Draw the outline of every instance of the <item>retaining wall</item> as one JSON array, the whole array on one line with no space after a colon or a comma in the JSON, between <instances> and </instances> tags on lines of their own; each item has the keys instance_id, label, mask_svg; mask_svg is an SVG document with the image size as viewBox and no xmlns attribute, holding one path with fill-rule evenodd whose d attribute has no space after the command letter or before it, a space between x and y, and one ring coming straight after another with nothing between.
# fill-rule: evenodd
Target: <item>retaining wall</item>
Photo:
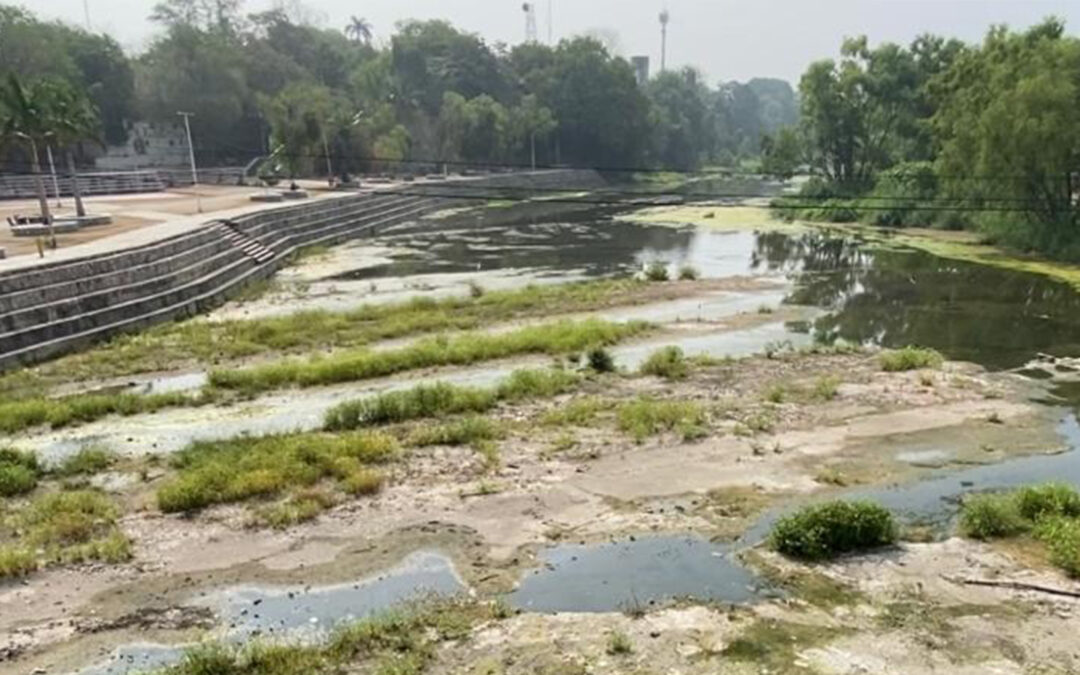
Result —
<instances>
[{"instance_id":1,"label":"retaining wall","mask_svg":"<svg viewBox=\"0 0 1080 675\"><path fill-rule=\"evenodd\" d=\"M351 195L262 210L228 221L212 221L190 231L138 247L0 273L0 371L52 357L120 334L203 312L220 303L249 283L269 277L300 247L336 243L410 221L440 207L458 189L493 187L595 188L604 181L594 172L573 170L472 177L390 191Z\"/></svg>"}]
</instances>

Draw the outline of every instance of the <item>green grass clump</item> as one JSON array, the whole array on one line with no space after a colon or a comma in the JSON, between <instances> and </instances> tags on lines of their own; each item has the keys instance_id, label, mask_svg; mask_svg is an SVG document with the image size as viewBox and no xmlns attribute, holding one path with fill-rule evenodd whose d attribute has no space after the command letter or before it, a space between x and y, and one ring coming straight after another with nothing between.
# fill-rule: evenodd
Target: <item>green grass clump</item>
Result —
<instances>
[{"instance_id":1,"label":"green grass clump","mask_svg":"<svg viewBox=\"0 0 1080 675\"><path fill-rule=\"evenodd\" d=\"M105 448L90 446L81 449L74 454L64 459L52 472L59 476L66 477L85 475L92 475L104 471L114 464L117 458L113 452Z\"/></svg>"},{"instance_id":2,"label":"green grass clump","mask_svg":"<svg viewBox=\"0 0 1080 675\"><path fill-rule=\"evenodd\" d=\"M0 432L12 433L39 426L47 425L52 428L59 428L93 421L112 414L127 416L151 412L170 407L205 405L214 401L213 393L209 390L194 396L180 392L144 395L126 393L114 394L82 394L59 398L31 398L0 403Z\"/></svg>"},{"instance_id":3,"label":"green grass clump","mask_svg":"<svg viewBox=\"0 0 1080 675\"><path fill-rule=\"evenodd\" d=\"M787 556L810 561L830 559L845 553L876 548L894 543L898 535L898 530L892 515L878 504L864 501L846 501L836 500L806 507L777 521L771 531L769 541L773 549Z\"/></svg>"},{"instance_id":4,"label":"green grass clump","mask_svg":"<svg viewBox=\"0 0 1080 675\"><path fill-rule=\"evenodd\" d=\"M706 421L705 409L697 402L672 400L668 401L644 397L621 405L616 410L617 425L620 430L631 435L638 442L662 432L676 430L687 439L699 437Z\"/></svg>"},{"instance_id":5,"label":"green grass clump","mask_svg":"<svg viewBox=\"0 0 1080 675\"><path fill-rule=\"evenodd\" d=\"M815 381L812 393L813 398L823 401L831 401L837 396L841 380L836 376L830 375L820 377Z\"/></svg>"},{"instance_id":6,"label":"green grass clump","mask_svg":"<svg viewBox=\"0 0 1080 675\"><path fill-rule=\"evenodd\" d=\"M633 644L630 638L626 633L619 631L614 631L609 636L606 652L610 655L625 655L633 652Z\"/></svg>"},{"instance_id":7,"label":"green grass clump","mask_svg":"<svg viewBox=\"0 0 1080 675\"><path fill-rule=\"evenodd\" d=\"M697 280L700 276L699 271L694 267L690 265L684 265L679 268L678 277L679 280L690 280L688 281Z\"/></svg>"},{"instance_id":8,"label":"green grass clump","mask_svg":"<svg viewBox=\"0 0 1080 675\"><path fill-rule=\"evenodd\" d=\"M923 368L939 368L944 362L944 358L940 353L932 349L909 346L902 349L883 352L878 358L882 369L887 372L895 372L915 370Z\"/></svg>"},{"instance_id":9,"label":"green grass clump","mask_svg":"<svg viewBox=\"0 0 1080 675\"><path fill-rule=\"evenodd\" d=\"M611 373L617 370L614 358L608 350L602 347L594 347L588 351L587 356L588 367L595 372L600 373Z\"/></svg>"},{"instance_id":10,"label":"green grass clump","mask_svg":"<svg viewBox=\"0 0 1080 675\"><path fill-rule=\"evenodd\" d=\"M437 425L420 427L412 431L407 438L407 443L412 446L421 447L437 445L457 446L473 444L479 441L493 440L502 437L504 433L502 427L494 421L484 417L476 416L470 416L453 422Z\"/></svg>"},{"instance_id":11,"label":"green grass clump","mask_svg":"<svg viewBox=\"0 0 1080 675\"><path fill-rule=\"evenodd\" d=\"M0 497L11 497L31 492L37 485L38 479L41 473L41 469L35 454L8 448L0 448Z\"/></svg>"},{"instance_id":12,"label":"green grass clump","mask_svg":"<svg viewBox=\"0 0 1080 675\"><path fill-rule=\"evenodd\" d=\"M346 430L456 414L481 413L491 410L498 402L550 397L569 391L579 382L580 377L574 373L557 369L541 370L516 370L505 380L495 387L486 389L458 386L442 382L418 385L410 389L386 393L340 404L326 412L324 428L330 431Z\"/></svg>"},{"instance_id":13,"label":"green grass clump","mask_svg":"<svg viewBox=\"0 0 1080 675\"><path fill-rule=\"evenodd\" d=\"M255 519L257 523L278 529L284 529L293 525L312 520L325 510L334 506L337 502L335 496L327 491L316 489L308 489L297 493L282 502L257 509L255 513Z\"/></svg>"},{"instance_id":14,"label":"green grass clump","mask_svg":"<svg viewBox=\"0 0 1080 675\"><path fill-rule=\"evenodd\" d=\"M689 364L684 355L682 349L676 346L667 346L653 352L642 364L639 369L640 374L651 375L671 380L685 379L689 373Z\"/></svg>"},{"instance_id":15,"label":"green grass clump","mask_svg":"<svg viewBox=\"0 0 1080 675\"><path fill-rule=\"evenodd\" d=\"M359 468L348 473L341 481L342 489L348 494L355 496L363 496L376 494L381 491L385 482L385 476L377 470L368 468Z\"/></svg>"},{"instance_id":16,"label":"green grass clump","mask_svg":"<svg viewBox=\"0 0 1080 675\"><path fill-rule=\"evenodd\" d=\"M497 396L494 390L465 387L440 382L432 384L421 384L407 390L390 392L340 404L327 411L323 425L327 430L336 431L403 422L418 419L465 413L480 413L488 411L497 404Z\"/></svg>"},{"instance_id":17,"label":"green grass clump","mask_svg":"<svg viewBox=\"0 0 1080 675\"><path fill-rule=\"evenodd\" d=\"M589 426L594 423L599 414L611 408L613 403L591 396L572 399L564 404L545 412L541 419L541 423L547 426Z\"/></svg>"},{"instance_id":18,"label":"green grass clump","mask_svg":"<svg viewBox=\"0 0 1080 675\"><path fill-rule=\"evenodd\" d=\"M654 261L647 266L644 273L646 279L651 282L664 282L669 280L668 265L661 261Z\"/></svg>"},{"instance_id":19,"label":"green grass clump","mask_svg":"<svg viewBox=\"0 0 1080 675\"><path fill-rule=\"evenodd\" d=\"M1021 516L1014 494L980 494L970 496L964 499L961 509L960 520L960 529L964 535L972 538L984 540L995 538L1012 536L1030 530L1031 523Z\"/></svg>"},{"instance_id":20,"label":"green grass clump","mask_svg":"<svg viewBox=\"0 0 1080 675\"><path fill-rule=\"evenodd\" d=\"M105 494L90 490L73 490L40 495L4 518L3 529L8 531L2 535L9 543L0 548L0 572L15 576L28 573L43 565L79 563L93 560L112 563L123 562L131 558L131 542L117 527L118 508Z\"/></svg>"},{"instance_id":21,"label":"green grass clump","mask_svg":"<svg viewBox=\"0 0 1080 675\"><path fill-rule=\"evenodd\" d=\"M1011 537L1030 533L1035 539L1045 545L1050 562L1074 577L1080 577L1080 494L1070 486L1058 483L1049 483L1036 486L1026 486L1008 493L971 495L961 504L960 529L965 536L983 540Z\"/></svg>"},{"instance_id":22,"label":"green grass clump","mask_svg":"<svg viewBox=\"0 0 1080 675\"><path fill-rule=\"evenodd\" d=\"M650 326L642 322L619 323L589 319L582 321L561 321L494 334L480 332L464 334L453 338L442 337L430 338L400 349L348 352L305 361L287 361L244 369L211 371L209 378L211 385L251 394L292 385L304 387L381 377L412 370L447 365L465 365L519 355L540 353L556 355L577 352L593 346L612 344L648 330Z\"/></svg>"},{"instance_id":23,"label":"green grass clump","mask_svg":"<svg viewBox=\"0 0 1080 675\"><path fill-rule=\"evenodd\" d=\"M300 433L259 437L242 437L221 441L197 442L174 456L172 463L179 474L157 490L158 507L164 512L187 512L217 504L276 497L288 490L309 487L325 479L344 480L367 465L388 462L397 456L398 445L395 439L386 434L371 431L339 435Z\"/></svg>"}]
</instances>

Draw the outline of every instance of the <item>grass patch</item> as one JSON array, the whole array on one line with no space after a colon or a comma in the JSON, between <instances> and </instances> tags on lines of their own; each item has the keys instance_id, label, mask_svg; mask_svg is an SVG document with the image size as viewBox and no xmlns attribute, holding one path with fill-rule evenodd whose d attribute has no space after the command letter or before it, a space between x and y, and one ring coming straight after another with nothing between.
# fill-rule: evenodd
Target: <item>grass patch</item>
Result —
<instances>
[{"instance_id":1,"label":"grass patch","mask_svg":"<svg viewBox=\"0 0 1080 675\"><path fill-rule=\"evenodd\" d=\"M677 431L688 440L700 437L706 423L706 415L703 406L693 401L661 400L643 397L634 401L621 404L616 411L616 421L620 430L631 435L639 443L651 436L668 431Z\"/></svg>"},{"instance_id":2,"label":"grass patch","mask_svg":"<svg viewBox=\"0 0 1080 675\"><path fill-rule=\"evenodd\" d=\"M831 559L845 553L871 549L895 543L898 535L898 528L891 514L878 504L865 501L845 501L837 500L805 507L793 514L780 519L774 524L769 537L770 546L775 550L790 557L811 561Z\"/></svg>"},{"instance_id":3,"label":"grass patch","mask_svg":"<svg viewBox=\"0 0 1080 675\"><path fill-rule=\"evenodd\" d=\"M1009 493L972 495L965 499L961 507L960 528L962 534L975 539L988 540L1030 534L1044 546L1050 562L1074 578L1080 578L1080 494L1070 486L1058 483L1049 483L1036 486L1026 486Z\"/></svg>"},{"instance_id":4,"label":"grass patch","mask_svg":"<svg viewBox=\"0 0 1080 675\"><path fill-rule=\"evenodd\" d=\"M442 331L469 330L504 321L533 317L548 317L554 312L574 313L657 299L657 289L642 281L627 279L607 279L576 283L532 286L506 291L488 291L478 298L460 297L443 299L419 298L402 303L363 306L347 312L307 311L278 317L214 322L197 319L155 327L139 334L118 337L106 345L51 361L29 370L17 371L0 377L0 401L41 397L57 384L167 370L191 363L214 364L270 353L304 353L364 345L375 341ZM5 428L0 413L0 431L13 431ZM677 291L673 289L666 297L673 298Z\"/></svg>"},{"instance_id":5,"label":"grass patch","mask_svg":"<svg viewBox=\"0 0 1080 675\"><path fill-rule=\"evenodd\" d=\"M11 497L31 492L37 485L38 479L42 471L36 456L32 453L17 450L9 448L0 448L0 497Z\"/></svg>"},{"instance_id":6,"label":"grass patch","mask_svg":"<svg viewBox=\"0 0 1080 675\"><path fill-rule=\"evenodd\" d=\"M255 523L279 529L284 529L293 525L311 520L337 503L335 496L327 491L316 489L308 489L291 496L283 502L259 508L255 512Z\"/></svg>"},{"instance_id":7,"label":"grass patch","mask_svg":"<svg viewBox=\"0 0 1080 675\"><path fill-rule=\"evenodd\" d=\"M647 281L654 282L666 282L670 278L667 264L661 261L654 261L645 268L644 276Z\"/></svg>"},{"instance_id":8,"label":"grass patch","mask_svg":"<svg viewBox=\"0 0 1080 675\"><path fill-rule=\"evenodd\" d=\"M305 361L286 361L245 369L211 371L209 378L211 385L251 394L288 386L308 387L380 377L407 371L437 366L469 364L527 354L541 353L556 355L577 352L587 348L614 343L649 330L649 325L642 322L617 323L591 319L582 321L560 321L498 334L470 333L452 338L436 337L400 349L343 353Z\"/></svg>"},{"instance_id":9,"label":"grass patch","mask_svg":"<svg viewBox=\"0 0 1080 675\"><path fill-rule=\"evenodd\" d=\"M814 383L811 394L813 398L822 401L830 401L836 398L841 381L838 377L831 375L819 377Z\"/></svg>"},{"instance_id":10,"label":"grass patch","mask_svg":"<svg viewBox=\"0 0 1080 675\"><path fill-rule=\"evenodd\" d=\"M411 389L386 393L340 404L327 411L323 426L328 430L337 431L404 422L419 419L459 414L488 412L500 402L549 397L568 391L578 384L580 377L573 373L556 369L545 370L519 370L494 388L463 387L441 382L417 385Z\"/></svg>"},{"instance_id":11,"label":"grass patch","mask_svg":"<svg viewBox=\"0 0 1080 675\"><path fill-rule=\"evenodd\" d=\"M886 351L879 355L879 362L882 369L887 372L897 372L915 370L926 368L939 368L944 362L944 358L940 353L932 349L909 346L898 350L892 350Z\"/></svg>"},{"instance_id":12,"label":"grass patch","mask_svg":"<svg viewBox=\"0 0 1080 675\"><path fill-rule=\"evenodd\" d=\"M422 447L438 445L457 446L474 444L481 441L495 440L504 436L504 430L498 423L485 417L475 416L470 416L453 422L416 428L408 435L406 444L416 447Z\"/></svg>"},{"instance_id":13,"label":"grass patch","mask_svg":"<svg viewBox=\"0 0 1080 675\"><path fill-rule=\"evenodd\" d=\"M545 412L541 419L542 424L553 427L572 426L584 427L593 425L601 413L612 408L612 403L593 396L575 398L558 407Z\"/></svg>"},{"instance_id":14,"label":"grass patch","mask_svg":"<svg viewBox=\"0 0 1080 675\"><path fill-rule=\"evenodd\" d=\"M809 667L800 665L799 654L808 649L823 644L844 634L845 630L818 625L810 625L771 619L758 619L746 628L722 650L722 656L730 660L752 664L756 672L785 673L813 673Z\"/></svg>"},{"instance_id":15,"label":"grass patch","mask_svg":"<svg viewBox=\"0 0 1080 675\"><path fill-rule=\"evenodd\" d=\"M639 372L644 375L651 375L671 380L685 379L689 374L690 366L681 348L677 346L666 346L651 353L647 359L640 365Z\"/></svg>"},{"instance_id":16,"label":"grass patch","mask_svg":"<svg viewBox=\"0 0 1080 675\"><path fill-rule=\"evenodd\" d=\"M0 545L0 573L10 576L17 576L29 573L41 566L98 561L117 564L131 558L131 542L117 527L118 508L105 494L90 490L71 490L40 495L24 505L5 514L2 523L4 531L0 538L6 544Z\"/></svg>"},{"instance_id":17,"label":"grass patch","mask_svg":"<svg viewBox=\"0 0 1080 675\"><path fill-rule=\"evenodd\" d=\"M179 392L173 392L149 395L139 395L127 393L113 394L84 394L55 399L49 398L34 398L0 403L0 433L14 433L30 428L47 425L52 428L59 428L93 421L112 414L127 416L151 412L170 407L206 405L216 400L213 391L209 389L195 396Z\"/></svg>"},{"instance_id":18,"label":"grass patch","mask_svg":"<svg viewBox=\"0 0 1080 675\"><path fill-rule=\"evenodd\" d=\"M609 655L626 655L633 653L633 644L630 638L626 633L619 631L613 631L609 636L606 650Z\"/></svg>"},{"instance_id":19,"label":"grass patch","mask_svg":"<svg viewBox=\"0 0 1080 675\"><path fill-rule=\"evenodd\" d=\"M684 265L679 268L678 277L679 280L690 281L696 280L700 278L700 272L693 265Z\"/></svg>"},{"instance_id":20,"label":"grass patch","mask_svg":"<svg viewBox=\"0 0 1080 675\"><path fill-rule=\"evenodd\" d=\"M195 443L173 457L172 463L178 472L177 476L160 487L156 494L159 508L166 512L189 512L213 505L253 499L277 497L289 490L311 487L326 479L347 480L367 465L387 462L397 457L398 445L394 438L384 433L362 432L338 435L303 433L257 437L242 437L220 441Z\"/></svg>"},{"instance_id":21,"label":"grass patch","mask_svg":"<svg viewBox=\"0 0 1080 675\"><path fill-rule=\"evenodd\" d=\"M105 448L90 446L81 449L74 454L66 457L52 472L61 477L83 476L96 474L106 470L116 462L117 458L113 452Z\"/></svg>"}]
</instances>

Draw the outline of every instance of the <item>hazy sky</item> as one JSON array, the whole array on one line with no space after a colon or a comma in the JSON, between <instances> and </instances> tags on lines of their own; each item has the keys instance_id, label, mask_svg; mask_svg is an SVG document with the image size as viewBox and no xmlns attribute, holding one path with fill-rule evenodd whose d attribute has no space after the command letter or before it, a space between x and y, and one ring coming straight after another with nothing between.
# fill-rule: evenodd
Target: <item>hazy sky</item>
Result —
<instances>
[{"instance_id":1,"label":"hazy sky","mask_svg":"<svg viewBox=\"0 0 1080 675\"><path fill-rule=\"evenodd\" d=\"M1080 29L1080 0L666 0L670 15L668 61L671 66L694 65L703 70L710 80L746 79L755 76L774 76L796 81L807 64L814 59L835 55L843 37L865 33L874 41L908 41L924 31L979 41L988 26L999 22L1022 28L1053 14L1064 18L1072 33ZM373 24L378 38L386 39L397 21L408 18L442 18L485 37L490 42L517 43L523 39L525 22L520 0L306 0L305 4L320 14L326 27L343 27L351 13L365 17ZM660 46L658 14L665 0L551 0L554 39L597 29L616 35L621 55L648 54L658 68ZM126 48L142 49L157 28L147 20L154 0L87 0L93 28L113 34ZM44 17L83 23L83 0L22 0L23 4ZM547 37L547 0L536 0L540 38ZM273 0L246 0L249 12L267 8Z\"/></svg>"}]
</instances>

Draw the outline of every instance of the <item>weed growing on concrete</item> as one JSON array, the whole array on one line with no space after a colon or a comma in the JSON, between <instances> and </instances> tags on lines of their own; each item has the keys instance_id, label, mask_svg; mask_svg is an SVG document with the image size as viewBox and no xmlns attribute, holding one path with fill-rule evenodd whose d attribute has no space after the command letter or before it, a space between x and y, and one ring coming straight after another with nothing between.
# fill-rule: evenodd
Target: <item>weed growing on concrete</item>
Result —
<instances>
[{"instance_id":1,"label":"weed growing on concrete","mask_svg":"<svg viewBox=\"0 0 1080 675\"><path fill-rule=\"evenodd\" d=\"M886 351L879 355L879 360L882 370L889 372L897 372L915 370L926 368L939 368L944 362L944 357L938 352L932 349L909 346L902 349Z\"/></svg>"},{"instance_id":2,"label":"weed growing on concrete","mask_svg":"<svg viewBox=\"0 0 1080 675\"><path fill-rule=\"evenodd\" d=\"M0 497L11 497L31 492L37 485L38 479L41 473L41 468L34 454L9 448L0 448Z\"/></svg>"},{"instance_id":3,"label":"weed growing on concrete","mask_svg":"<svg viewBox=\"0 0 1080 675\"><path fill-rule=\"evenodd\" d=\"M597 320L562 321L496 334L476 332L451 338L441 337L428 339L401 349L372 351L349 352L305 361L286 361L245 369L212 371L209 380L212 385L251 394L292 385L305 387L374 378L417 369L447 365L464 365L525 354L542 353L555 355L579 351L591 345L611 344L649 330L649 325L641 322L616 323Z\"/></svg>"},{"instance_id":4,"label":"weed growing on concrete","mask_svg":"<svg viewBox=\"0 0 1080 675\"><path fill-rule=\"evenodd\" d=\"M593 425L601 413L611 409L614 405L611 401L607 401L591 396L587 396L573 399L544 413L541 419L541 423L547 426L557 427L566 426L577 426L581 427Z\"/></svg>"},{"instance_id":5,"label":"weed growing on concrete","mask_svg":"<svg viewBox=\"0 0 1080 675\"><path fill-rule=\"evenodd\" d=\"M504 381L495 387L486 389L458 386L446 383L422 384L407 390L386 393L340 404L327 412L324 423L326 429L332 431L348 430L448 415L487 412L496 406L498 402L550 397L569 391L579 382L579 376L567 371L553 369L549 370L516 370Z\"/></svg>"},{"instance_id":6,"label":"weed growing on concrete","mask_svg":"<svg viewBox=\"0 0 1080 675\"><path fill-rule=\"evenodd\" d=\"M652 375L671 380L685 379L689 375L690 365L680 347L674 346L667 346L652 352L639 368L639 372L644 375Z\"/></svg>"},{"instance_id":7,"label":"weed growing on concrete","mask_svg":"<svg viewBox=\"0 0 1080 675\"><path fill-rule=\"evenodd\" d=\"M40 495L6 516L2 524L5 532L1 538L8 542L0 546L0 573L19 575L28 573L41 566L76 563L94 560L111 563L123 562L131 557L131 543L117 528L118 508L105 494L91 490L71 490Z\"/></svg>"},{"instance_id":8,"label":"weed growing on concrete","mask_svg":"<svg viewBox=\"0 0 1080 675\"><path fill-rule=\"evenodd\" d=\"M197 395L176 392L148 395L139 395L127 393L115 394L83 394L59 398L33 398L0 403L0 432L13 433L34 427L46 425L57 428L93 421L111 414L132 415L151 412L170 407L207 405L217 399L211 389Z\"/></svg>"},{"instance_id":9,"label":"weed growing on concrete","mask_svg":"<svg viewBox=\"0 0 1080 675\"><path fill-rule=\"evenodd\" d=\"M667 431L676 431L689 440L698 437L700 429L704 427L706 420L705 409L694 401L660 400L644 397L620 405L616 411L616 420L620 430L631 435L639 443L651 436Z\"/></svg>"},{"instance_id":10,"label":"weed growing on concrete","mask_svg":"<svg viewBox=\"0 0 1080 675\"><path fill-rule=\"evenodd\" d=\"M822 401L830 401L837 397L840 382L840 378L833 375L819 377L815 382L812 391L813 398Z\"/></svg>"},{"instance_id":11,"label":"weed growing on concrete","mask_svg":"<svg viewBox=\"0 0 1080 675\"><path fill-rule=\"evenodd\" d=\"M437 445L457 446L473 444L482 441L489 441L503 437L505 433L503 428L496 422L486 417L474 416L469 416L459 420L443 424L423 426L416 428L407 436L406 444L416 447L423 447Z\"/></svg>"},{"instance_id":12,"label":"weed growing on concrete","mask_svg":"<svg viewBox=\"0 0 1080 675\"><path fill-rule=\"evenodd\" d=\"M397 457L398 445L394 438L384 433L361 432L338 435L304 433L255 437L242 437L220 441L197 442L176 455L172 462L179 474L156 490L158 505L165 512L192 511L216 504L278 496L288 490L313 486L326 478L346 481L368 465L387 462Z\"/></svg>"},{"instance_id":13,"label":"weed growing on concrete","mask_svg":"<svg viewBox=\"0 0 1080 675\"><path fill-rule=\"evenodd\" d=\"M701 276L698 269L691 265L684 265L679 268L678 276L679 280L689 281L696 280Z\"/></svg>"},{"instance_id":14,"label":"weed growing on concrete","mask_svg":"<svg viewBox=\"0 0 1080 675\"><path fill-rule=\"evenodd\" d=\"M83 476L92 475L104 471L114 464L117 459L116 454L105 448L90 446L81 449L74 454L67 457L51 472L61 477Z\"/></svg>"},{"instance_id":15,"label":"weed growing on concrete","mask_svg":"<svg viewBox=\"0 0 1080 675\"><path fill-rule=\"evenodd\" d=\"M613 631L609 636L606 650L609 655L626 655L633 652L633 644L630 638L626 633L619 631Z\"/></svg>"},{"instance_id":16,"label":"weed growing on concrete","mask_svg":"<svg viewBox=\"0 0 1080 675\"><path fill-rule=\"evenodd\" d=\"M294 494L281 503L261 507L255 510L254 517L255 523L278 529L284 529L293 525L311 520L337 503L335 496L327 491L316 489L307 489Z\"/></svg>"},{"instance_id":17,"label":"weed growing on concrete","mask_svg":"<svg viewBox=\"0 0 1080 675\"><path fill-rule=\"evenodd\" d=\"M669 276L668 265L661 261L654 261L645 268L644 275L646 279L651 282L665 282L669 280Z\"/></svg>"},{"instance_id":18,"label":"weed growing on concrete","mask_svg":"<svg viewBox=\"0 0 1080 675\"><path fill-rule=\"evenodd\" d=\"M602 347L594 347L587 352L587 360L589 368L595 372L600 373L611 373L617 370L614 359L608 350Z\"/></svg>"}]
</instances>

